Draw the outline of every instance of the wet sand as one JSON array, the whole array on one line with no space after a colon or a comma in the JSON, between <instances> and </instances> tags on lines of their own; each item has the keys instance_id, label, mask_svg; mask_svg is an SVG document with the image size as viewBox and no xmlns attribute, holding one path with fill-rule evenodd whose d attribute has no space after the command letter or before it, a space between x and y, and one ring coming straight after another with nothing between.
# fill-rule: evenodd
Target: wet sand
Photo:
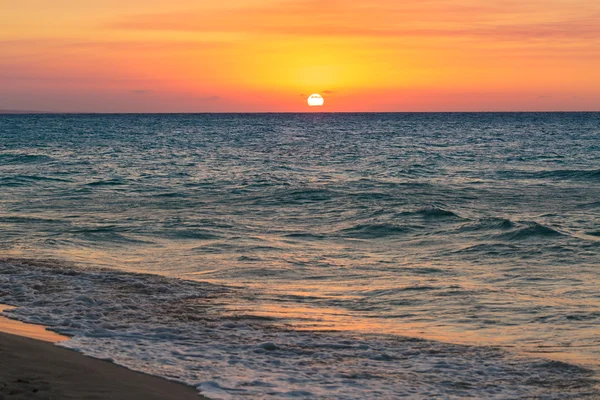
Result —
<instances>
[{"instance_id":1,"label":"wet sand","mask_svg":"<svg viewBox=\"0 0 600 400\"><path fill-rule=\"evenodd\" d=\"M206 398L199 395L195 389L187 386L144 374L135 372L106 361L89 358L73 351L55 346L52 342L68 339L47 330L42 326L26 324L0 317L0 373L0 399L60 399L68 400L72 399L91 400L111 399L144 400L197 400Z\"/></svg>"},{"instance_id":2,"label":"wet sand","mask_svg":"<svg viewBox=\"0 0 600 400\"><path fill-rule=\"evenodd\" d=\"M21 336L44 341L54 343L67 340L70 338L51 331L47 330L45 326L25 323L16 320L10 319L2 315L3 311L15 308L7 305L0 304L0 332Z\"/></svg>"}]
</instances>

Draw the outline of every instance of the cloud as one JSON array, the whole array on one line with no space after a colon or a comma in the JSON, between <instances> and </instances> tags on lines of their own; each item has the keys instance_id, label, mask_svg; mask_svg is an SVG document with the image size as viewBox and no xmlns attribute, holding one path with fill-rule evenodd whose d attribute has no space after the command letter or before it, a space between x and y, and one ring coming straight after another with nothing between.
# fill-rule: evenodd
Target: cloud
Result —
<instances>
[{"instance_id":1,"label":"cloud","mask_svg":"<svg viewBox=\"0 0 600 400\"><path fill-rule=\"evenodd\" d=\"M131 73L122 72L114 73L115 68L108 64L101 64L91 75L89 71L96 65L92 65L93 61L75 59L70 62L73 64L66 66L60 65L52 60L45 60L41 67L31 62L9 62L11 61L0 62L0 87L6 82L17 82L58 84L91 85L101 84L106 85L122 85L129 84L143 87L154 85L162 81L155 79L141 78Z\"/></svg>"},{"instance_id":2,"label":"cloud","mask_svg":"<svg viewBox=\"0 0 600 400\"><path fill-rule=\"evenodd\" d=\"M149 94L153 92L152 90L140 89L136 90L133 90L132 93L138 95L144 95Z\"/></svg>"},{"instance_id":3,"label":"cloud","mask_svg":"<svg viewBox=\"0 0 600 400\"><path fill-rule=\"evenodd\" d=\"M191 10L184 12L131 15L112 23L111 28L130 30L173 31L204 33L226 33L342 37L372 37L387 38L410 37L436 37L447 38L492 39L500 41L514 41L556 39L585 39L596 40L600 35L600 9L596 7L581 7L575 10L567 5L550 8L542 0L532 0L520 3L508 1L479 5L467 0L448 1L442 0L426 0L415 4L393 0L374 0L370 3L333 0L325 2L318 0L290 0L271 3L267 6L252 6L233 9Z\"/></svg>"},{"instance_id":4,"label":"cloud","mask_svg":"<svg viewBox=\"0 0 600 400\"><path fill-rule=\"evenodd\" d=\"M328 95L337 93L337 91L331 90L325 90L321 92L324 94L328 94Z\"/></svg>"},{"instance_id":5,"label":"cloud","mask_svg":"<svg viewBox=\"0 0 600 400\"><path fill-rule=\"evenodd\" d=\"M60 39L35 38L33 39L5 40L0 40L0 48L14 52L22 51L22 49L39 49L56 51L69 50L90 50L96 52L119 52L146 51L150 52L168 50L205 50L218 49L230 47L233 43L222 40L177 40L173 39L169 40L129 40L97 41L93 40L87 41Z\"/></svg>"}]
</instances>

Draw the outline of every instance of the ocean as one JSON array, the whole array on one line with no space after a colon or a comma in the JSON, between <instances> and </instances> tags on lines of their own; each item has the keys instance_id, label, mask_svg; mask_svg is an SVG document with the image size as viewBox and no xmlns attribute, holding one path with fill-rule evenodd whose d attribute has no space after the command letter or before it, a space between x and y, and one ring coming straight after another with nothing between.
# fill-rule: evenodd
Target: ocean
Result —
<instances>
[{"instance_id":1,"label":"ocean","mask_svg":"<svg viewBox=\"0 0 600 400\"><path fill-rule=\"evenodd\" d=\"M15 319L43 324L73 339L59 344L92 356L198 387L199 392L213 399L263 398L378 399L411 398L592 398L599 396L600 350L600 113L314 113L308 114L36 115L0 115L0 302L19 307L4 313Z\"/></svg>"}]
</instances>

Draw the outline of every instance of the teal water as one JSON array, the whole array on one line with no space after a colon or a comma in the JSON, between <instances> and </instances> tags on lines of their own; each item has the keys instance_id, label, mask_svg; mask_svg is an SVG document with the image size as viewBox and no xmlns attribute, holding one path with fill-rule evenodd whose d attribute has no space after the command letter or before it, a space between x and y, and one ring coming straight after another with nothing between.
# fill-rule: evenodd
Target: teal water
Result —
<instances>
[{"instance_id":1,"label":"teal water","mask_svg":"<svg viewBox=\"0 0 600 400\"><path fill-rule=\"evenodd\" d=\"M53 259L58 271L85 266L212 283L229 293L213 305L214 318L247 319L306 335L321 331L335 331L342 335L388 335L432 340L455 345L490 346L522 357L551 359L596 371L600 370L600 113L444 114L228 114L206 115L46 115L0 116L0 257L27 268L5 270L4 302L31 308L21 310L23 319L37 319L32 304L40 299L36 291L15 278ZM224 383L212 377L201 389L216 396L238 396L239 381ZM84 334L47 316L39 321L80 337L82 350L99 345L86 343ZM120 363L159 374L133 355ZM486 397L511 398L515 393L486 393ZM298 397L328 397L322 393L298 393ZM332 398L353 398L331 388ZM445 391L412 393L427 398L427 393L458 395ZM261 382L271 385L275 379L265 372ZM191 367L181 360L169 360L175 366ZM384 397L392 394L376 384L376 389ZM113 323L110 316L102 313L101 321ZM20 284L26 294L15 295Z\"/></svg>"}]
</instances>

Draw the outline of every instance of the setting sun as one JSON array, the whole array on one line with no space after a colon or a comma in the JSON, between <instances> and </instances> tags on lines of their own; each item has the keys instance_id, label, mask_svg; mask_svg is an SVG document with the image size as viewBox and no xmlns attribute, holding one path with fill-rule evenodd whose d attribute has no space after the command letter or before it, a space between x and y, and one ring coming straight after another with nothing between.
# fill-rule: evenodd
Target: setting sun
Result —
<instances>
[{"instance_id":1,"label":"setting sun","mask_svg":"<svg viewBox=\"0 0 600 400\"><path fill-rule=\"evenodd\" d=\"M314 107L318 107L323 106L324 102L324 100L322 96L318 94L312 94L308 99L307 101L309 106Z\"/></svg>"}]
</instances>

